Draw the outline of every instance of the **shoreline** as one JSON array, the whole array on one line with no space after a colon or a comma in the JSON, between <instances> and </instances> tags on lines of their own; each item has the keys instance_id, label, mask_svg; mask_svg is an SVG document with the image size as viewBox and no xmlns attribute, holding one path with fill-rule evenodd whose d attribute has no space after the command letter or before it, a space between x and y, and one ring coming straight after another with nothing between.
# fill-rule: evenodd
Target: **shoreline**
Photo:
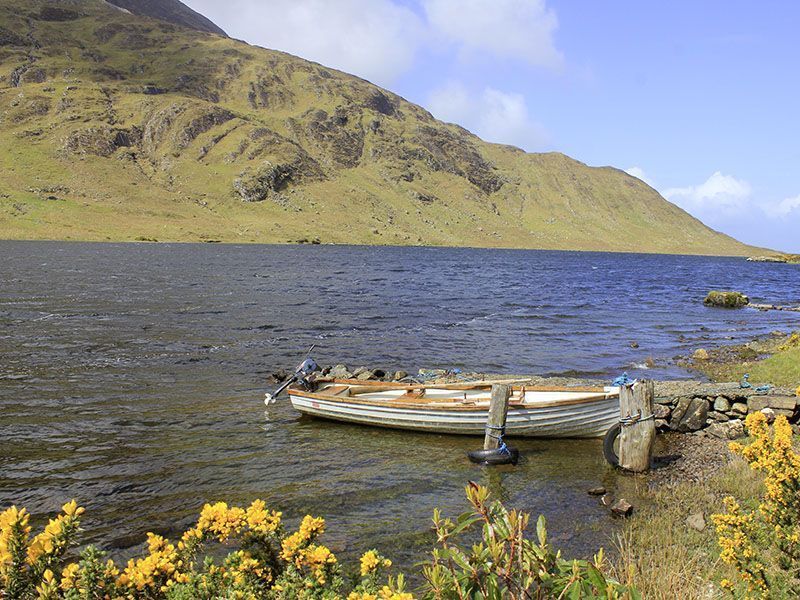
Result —
<instances>
[{"instance_id":1,"label":"shoreline","mask_svg":"<svg viewBox=\"0 0 800 600\"><path fill-rule=\"evenodd\" d=\"M691 372L705 375L709 380L692 379L682 380L655 380L654 412L656 416L657 443L652 470L633 477L646 481L650 490L684 484L702 482L726 467L733 458L727 447L729 441L745 437L744 419L750 413L764 411L771 417L784 414L792 425L796 435L800 435L800 389L792 385L770 385L768 390L759 387L763 382L757 379L751 382L718 380L714 377L721 369L709 369L710 365L730 367L740 366L743 352L759 361L766 361L781 353L787 345L800 351L800 332L776 334L758 336L743 344L723 344L706 351L708 359L686 356L677 362ZM360 367L351 372L343 365L324 368L322 373L341 378L413 380L423 383L456 383L474 380L511 380L529 385L567 387L596 386L609 385L609 380L589 377L522 375L469 372L465 373L423 368L413 377L402 371L394 373Z\"/></svg>"},{"instance_id":2,"label":"shoreline","mask_svg":"<svg viewBox=\"0 0 800 600\"><path fill-rule=\"evenodd\" d=\"M214 239L180 240L165 240L151 239L145 240L127 239L121 240L103 239L9 238L1 237L0 242L89 244L120 245L179 245L258 246L324 246L366 248L421 248L483 250L533 251L583 253L616 254L654 256L698 257L703 258L740 258L747 262L749 254L680 253L673 252L614 250L543 247L494 246L447 245L443 244L379 244L342 242L286 241L261 242L257 241L230 241Z\"/></svg>"}]
</instances>

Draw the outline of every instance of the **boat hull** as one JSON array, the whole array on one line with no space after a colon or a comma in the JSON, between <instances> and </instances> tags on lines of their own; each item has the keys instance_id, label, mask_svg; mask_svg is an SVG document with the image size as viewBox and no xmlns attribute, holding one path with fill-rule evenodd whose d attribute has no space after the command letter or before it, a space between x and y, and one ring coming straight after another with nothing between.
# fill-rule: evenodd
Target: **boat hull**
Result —
<instances>
[{"instance_id":1,"label":"boat hull","mask_svg":"<svg viewBox=\"0 0 800 600\"><path fill-rule=\"evenodd\" d=\"M488 406L456 410L438 407L426 407L394 406L348 401L344 399L329 400L315 395L289 392L292 406L303 414L337 421L389 428L428 432L470 435L484 435L488 412ZM507 436L555 438L589 438L602 437L619 419L619 400L616 394L583 402L530 407L522 406L509 406L505 431Z\"/></svg>"}]
</instances>

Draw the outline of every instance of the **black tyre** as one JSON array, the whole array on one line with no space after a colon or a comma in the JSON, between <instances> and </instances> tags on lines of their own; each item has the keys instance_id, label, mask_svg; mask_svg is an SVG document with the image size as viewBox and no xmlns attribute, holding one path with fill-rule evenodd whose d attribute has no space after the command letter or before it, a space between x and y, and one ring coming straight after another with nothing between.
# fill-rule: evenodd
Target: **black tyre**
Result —
<instances>
[{"instance_id":1,"label":"black tyre","mask_svg":"<svg viewBox=\"0 0 800 600\"><path fill-rule=\"evenodd\" d=\"M469 459L475 463L487 465L517 464L519 457L519 451L515 448L507 446L505 450L498 449L482 450L473 451L468 453Z\"/></svg>"},{"instance_id":2,"label":"black tyre","mask_svg":"<svg viewBox=\"0 0 800 600\"><path fill-rule=\"evenodd\" d=\"M621 424L617 423L610 428L604 437L603 446L603 450L604 456L608 463L615 467L619 466L618 448L617 443L621 430Z\"/></svg>"}]
</instances>

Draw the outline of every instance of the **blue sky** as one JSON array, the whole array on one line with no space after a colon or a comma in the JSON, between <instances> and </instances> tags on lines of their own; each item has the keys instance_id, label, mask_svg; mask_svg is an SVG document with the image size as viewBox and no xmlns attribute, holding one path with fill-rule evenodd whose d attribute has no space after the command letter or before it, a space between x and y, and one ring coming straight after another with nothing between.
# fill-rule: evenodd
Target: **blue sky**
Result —
<instances>
[{"instance_id":1,"label":"blue sky","mask_svg":"<svg viewBox=\"0 0 800 600\"><path fill-rule=\"evenodd\" d=\"M459 123L488 140L513 144L530 151L560 151L591 165L614 165L644 179L669 199L712 226L749 243L800 253L800 39L796 32L800 16L800 1L680 0L669 2L561 0L266 0L185 0L187 4L211 18L231 35L261 46L283 50L366 78L428 108L438 118Z\"/></svg>"}]
</instances>

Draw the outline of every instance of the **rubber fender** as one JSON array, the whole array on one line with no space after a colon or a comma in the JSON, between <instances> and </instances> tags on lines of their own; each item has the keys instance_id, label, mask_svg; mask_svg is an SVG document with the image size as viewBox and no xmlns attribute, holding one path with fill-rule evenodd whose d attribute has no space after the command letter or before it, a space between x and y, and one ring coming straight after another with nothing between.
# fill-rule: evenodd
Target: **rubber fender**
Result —
<instances>
[{"instance_id":1,"label":"rubber fender","mask_svg":"<svg viewBox=\"0 0 800 600\"><path fill-rule=\"evenodd\" d=\"M515 448L507 446L505 450L500 449L478 450L469 452L468 456L471 461L475 463L487 465L517 464L519 457L519 451Z\"/></svg>"},{"instance_id":2,"label":"rubber fender","mask_svg":"<svg viewBox=\"0 0 800 600\"><path fill-rule=\"evenodd\" d=\"M615 467L619 467L619 458L615 449L615 443L621 432L621 424L617 423L611 427L605 435L603 443L603 453L605 458L608 463Z\"/></svg>"}]
</instances>

